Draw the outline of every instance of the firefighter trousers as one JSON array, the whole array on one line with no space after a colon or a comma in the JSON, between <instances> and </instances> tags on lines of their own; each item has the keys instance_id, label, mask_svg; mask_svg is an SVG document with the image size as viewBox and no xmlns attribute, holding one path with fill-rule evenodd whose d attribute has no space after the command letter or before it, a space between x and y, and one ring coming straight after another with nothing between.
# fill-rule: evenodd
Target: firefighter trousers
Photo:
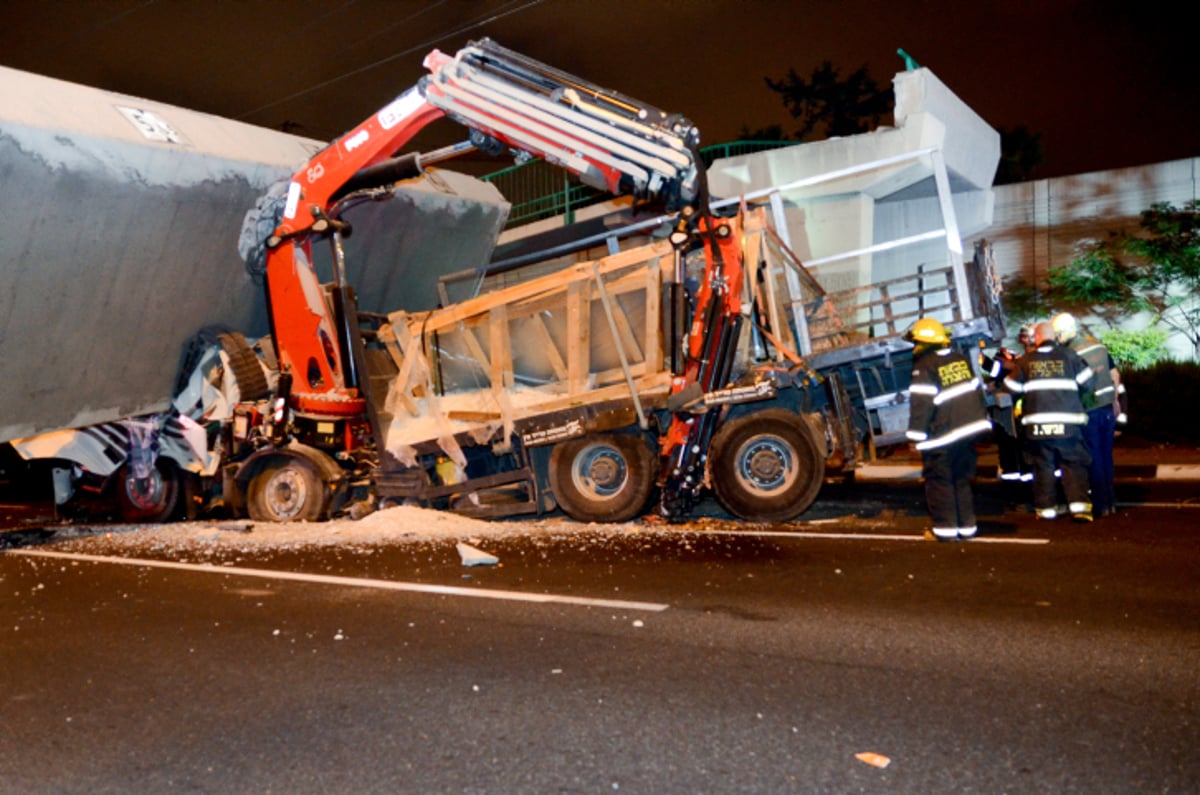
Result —
<instances>
[{"instance_id":1,"label":"firefighter trousers","mask_svg":"<svg viewBox=\"0 0 1200 795\"><path fill-rule=\"evenodd\" d=\"M977 457L971 438L922 452L922 470L927 507L930 513L935 534L948 536L963 531L974 532L976 521L971 483L976 471Z\"/></svg>"},{"instance_id":2,"label":"firefighter trousers","mask_svg":"<svg viewBox=\"0 0 1200 795\"><path fill-rule=\"evenodd\" d=\"M1030 438L1030 448L1034 472L1033 493L1035 509L1039 511L1054 509L1058 503L1057 497L1058 481L1056 470L1060 472L1063 491L1071 512L1091 514L1089 491L1088 467L1091 460L1079 426L1068 426L1067 436L1057 437Z\"/></svg>"}]
</instances>

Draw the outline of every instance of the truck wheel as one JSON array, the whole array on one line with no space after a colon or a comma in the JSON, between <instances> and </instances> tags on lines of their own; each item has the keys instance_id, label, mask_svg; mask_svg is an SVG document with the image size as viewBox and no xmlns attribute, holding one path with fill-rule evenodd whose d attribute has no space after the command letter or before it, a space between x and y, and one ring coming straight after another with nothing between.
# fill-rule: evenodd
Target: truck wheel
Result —
<instances>
[{"instance_id":1,"label":"truck wheel","mask_svg":"<svg viewBox=\"0 0 1200 795\"><path fill-rule=\"evenodd\" d=\"M140 480L133 477L131 469L128 464L122 466L117 473L115 487L119 514L124 521L156 523L166 521L172 518L179 503L180 475L176 465L160 457L148 477Z\"/></svg>"},{"instance_id":2,"label":"truck wheel","mask_svg":"<svg viewBox=\"0 0 1200 795\"><path fill-rule=\"evenodd\" d=\"M304 459L290 456L274 458L267 462L261 470L254 475L249 484L247 510L252 520L266 522L318 521L324 518L328 507L329 491L314 465Z\"/></svg>"},{"instance_id":3,"label":"truck wheel","mask_svg":"<svg viewBox=\"0 0 1200 795\"><path fill-rule=\"evenodd\" d=\"M641 438L620 434L606 434L574 439L556 445L550 456L549 477L552 492L558 504L568 516L581 521L616 522L626 521L640 514L646 508L655 480L654 454Z\"/></svg>"},{"instance_id":4,"label":"truck wheel","mask_svg":"<svg viewBox=\"0 0 1200 795\"><path fill-rule=\"evenodd\" d=\"M255 400L266 397L270 392L270 387L266 376L261 367L257 356L251 348L243 335L237 332L225 332L218 335L217 340L229 358L230 366L243 401Z\"/></svg>"},{"instance_id":5,"label":"truck wheel","mask_svg":"<svg viewBox=\"0 0 1200 795\"><path fill-rule=\"evenodd\" d=\"M824 458L805 419L800 415L781 409L771 409L734 419L721 426L714 436L709 453L710 481L720 503L731 513L745 520L778 522L790 520L808 508L822 485L824 474Z\"/></svg>"}]
</instances>

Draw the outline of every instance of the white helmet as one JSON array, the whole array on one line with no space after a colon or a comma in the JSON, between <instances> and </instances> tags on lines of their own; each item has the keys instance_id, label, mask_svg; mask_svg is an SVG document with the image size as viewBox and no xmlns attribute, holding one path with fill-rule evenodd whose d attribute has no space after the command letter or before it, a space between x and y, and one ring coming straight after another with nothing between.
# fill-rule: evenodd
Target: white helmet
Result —
<instances>
[{"instance_id":1,"label":"white helmet","mask_svg":"<svg viewBox=\"0 0 1200 795\"><path fill-rule=\"evenodd\" d=\"M1056 338L1060 343L1064 343L1074 338L1077 334L1077 323L1075 318L1070 313L1064 312L1055 316L1052 320L1052 326Z\"/></svg>"}]
</instances>

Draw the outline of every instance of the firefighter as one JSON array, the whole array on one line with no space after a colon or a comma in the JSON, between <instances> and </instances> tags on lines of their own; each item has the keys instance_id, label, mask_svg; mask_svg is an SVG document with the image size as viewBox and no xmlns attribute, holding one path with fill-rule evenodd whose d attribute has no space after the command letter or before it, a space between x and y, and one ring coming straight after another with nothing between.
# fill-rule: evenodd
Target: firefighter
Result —
<instances>
[{"instance_id":1,"label":"firefighter","mask_svg":"<svg viewBox=\"0 0 1200 795\"><path fill-rule=\"evenodd\" d=\"M1019 331L1017 340L1022 347L1023 353L1028 353L1037 347L1034 341L1034 335L1033 326L1027 324L1022 326Z\"/></svg>"},{"instance_id":2,"label":"firefighter","mask_svg":"<svg viewBox=\"0 0 1200 795\"><path fill-rule=\"evenodd\" d=\"M1115 484L1113 450L1116 427L1125 421L1121 399L1124 389L1119 373L1106 347L1093 337L1079 335L1076 319L1069 312L1055 315L1052 322L1057 342L1074 350L1092 370L1091 387L1083 402L1087 413L1087 421L1083 429L1084 439L1092 459L1088 469L1093 515L1097 518L1115 513Z\"/></svg>"},{"instance_id":3,"label":"firefighter","mask_svg":"<svg viewBox=\"0 0 1200 795\"><path fill-rule=\"evenodd\" d=\"M991 392L994 404L990 416L995 430L994 437L997 448L999 468L999 479L1007 484L1017 484L1032 481L1032 475L1025 463L1025 458L1021 436L1016 420L1015 402L1014 397L1003 384L1004 378L1015 369L1018 356L1012 351L1002 346L993 358L981 352L980 364L983 375L987 378L987 389Z\"/></svg>"},{"instance_id":4,"label":"firefighter","mask_svg":"<svg viewBox=\"0 0 1200 795\"><path fill-rule=\"evenodd\" d=\"M1074 351L1057 343L1051 322L1042 322L1035 327L1036 348L1019 360L1016 369L1005 380L1005 385L1016 394L1021 395L1022 405L1021 422L1025 430L1034 470L1033 492L1035 509L1039 518L1052 520L1058 517L1056 470L1060 471L1070 514L1077 521L1092 522L1092 508L1089 497L1087 468L1091 460L1081 432L1088 419L1083 404L1083 395L1089 391L1092 371Z\"/></svg>"},{"instance_id":5,"label":"firefighter","mask_svg":"<svg viewBox=\"0 0 1200 795\"><path fill-rule=\"evenodd\" d=\"M910 419L906 436L921 453L926 502L932 521L932 533L939 542L971 538L977 533L977 527L970 481L975 474L977 459L973 444L977 437L991 430L981 381L968 358L950 347L950 341L942 324L931 318L922 318L915 323L905 337L914 344L914 366L910 389Z\"/></svg>"},{"instance_id":6,"label":"firefighter","mask_svg":"<svg viewBox=\"0 0 1200 795\"><path fill-rule=\"evenodd\" d=\"M1020 483L1022 495L1026 491L1025 486L1033 484L1033 460L1030 455L1030 450L1025 440L1026 435L1025 426L1016 421L1021 417L1021 400L1019 395L1013 395L1013 421L1015 441L1019 456L1018 465L1010 472L1009 483ZM1016 336L1016 343L1021 346L1021 353L1013 352L1013 360L1000 375L1001 382L1015 369L1016 359L1038 347L1033 341L1033 323L1025 323ZM1028 504L1028 497L1020 496L1013 501L1020 504Z\"/></svg>"}]
</instances>

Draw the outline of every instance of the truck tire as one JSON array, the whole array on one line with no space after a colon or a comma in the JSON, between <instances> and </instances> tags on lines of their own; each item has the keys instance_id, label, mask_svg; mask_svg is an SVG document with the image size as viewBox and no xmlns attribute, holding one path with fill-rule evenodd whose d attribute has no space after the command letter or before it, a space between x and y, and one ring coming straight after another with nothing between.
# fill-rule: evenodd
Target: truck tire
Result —
<instances>
[{"instance_id":1,"label":"truck tire","mask_svg":"<svg viewBox=\"0 0 1200 795\"><path fill-rule=\"evenodd\" d=\"M239 390L241 400L246 401L256 400L267 397L270 393L270 386L266 375L259 363L258 358L242 334L235 332L223 332L218 335L217 340L229 358L230 366Z\"/></svg>"},{"instance_id":2,"label":"truck tire","mask_svg":"<svg viewBox=\"0 0 1200 795\"><path fill-rule=\"evenodd\" d=\"M783 409L771 409L736 418L722 425L714 435L709 454L710 482L719 502L732 514L749 521L780 522L795 518L810 506L821 487L824 476L824 459L805 417Z\"/></svg>"},{"instance_id":3,"label":"truck tire","mask_svg":"<svg viewBox=\"0 0 1200 795\"><path fill-rule=\"evenodd\" d=\"M319 521L325 518L329 502L330 492L317 469L310 461L294 456L276 456L266 461L260 470L250 480L247 501L247 512L254 521L268 522Z\"/></svg>"},{"instance_id":4,"label":"truck tire","mask_svg":"<svg viewBox=\"0 0 1200 795\"><path fill-rule=\"evenodd\" d=\"M656 475L654 454L641 438L622 434L603 434L569 440L556 445L551 453L549 465L549 481L555 500L567 515L579 521L598 522L623 522L638 516L645 508L653 490Z\"/></svg>"},{"instance_id":5,"label":"truck tire","mask_svg":"<svg viewBox=\"0 0 1200 795\"><path fill-rule=\"evenodd\" d=\"M131 469L127 463L118 470L114 485L120 518L126 522L153 523L163 522L173 518L179 504L180 484L180 474L178 469L169 459L159 458L149 477L141 480L133 478Z\"/></svg>"}]
</instances>

